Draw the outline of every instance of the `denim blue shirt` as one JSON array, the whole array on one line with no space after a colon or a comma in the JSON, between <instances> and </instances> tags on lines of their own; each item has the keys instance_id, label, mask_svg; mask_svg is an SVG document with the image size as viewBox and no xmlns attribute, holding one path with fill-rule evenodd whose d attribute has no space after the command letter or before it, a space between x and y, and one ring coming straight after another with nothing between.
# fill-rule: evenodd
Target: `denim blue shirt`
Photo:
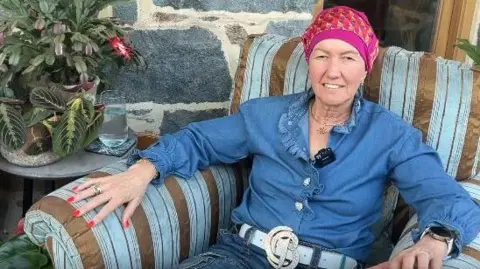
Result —
<instances>
[{"instance_id":1,"label":"denim blue shirt","mask_svg":"<svg viewBox=\"0 0 480 269\"><path fill-rule=\"evenodd\" d=\"M350 119L344 125L336 126L331 130L328 145L336 155L336 161L322 168L316 168L309 157L309 135L308 104L314 93L310 90L304 93L250 100L241 105L238 113L229 116L191 124L173 135L167 135L146 150L137 152L130 158L130 163L139 158L146 158L153 161L161 176L153 183L162 183L165 177L173 174L189 179L196 170L220 163L234 163L250 155L254 157L248 188L239 207L234 210L232 217L235 224L247 223L265 231L280 225L290 226L301 240L334 250L358 260L365 261L375 238L371 226L381 218L383 191L392 179L404 198L419 214L419 228L414 233L414 242L418 240L421 233L428 226L444 226L457 232L456 253L476 237L480 226L480 208L463 188L445 173L440 158L434 150L422 142L421 132L382 106L365 100L359 95L355 99Z\"/></svg>"}]
</instances>

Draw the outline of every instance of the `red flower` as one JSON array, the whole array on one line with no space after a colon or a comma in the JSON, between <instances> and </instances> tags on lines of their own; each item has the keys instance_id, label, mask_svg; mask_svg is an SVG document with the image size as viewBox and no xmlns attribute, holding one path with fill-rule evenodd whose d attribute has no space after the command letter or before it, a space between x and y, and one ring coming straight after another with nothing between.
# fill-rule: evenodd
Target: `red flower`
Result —
<instances>
[{"instance_id":1,"label":"red flower","mask_svg":"<svg viewBox=\"0 0 480 269\"><path fill-rule=\"evenodd\" d=\"M24 223L25 219L23 218L21 218L17 224L16 229L16 230L15 234L17 235L21 235L25 233L24 228Z\"/></svg>"},{"instance_id":2,"label":"red flower","mask_svg":"<svg viewBox=\"0 0 480 269\"><path fill-rule=\"evenodd\" d=\"M127 45L126 45L124 41L122 40L117 36L114 37L109 39L109 42L111 46L117 55L124 57L126 60L130 60L132 58L133 54L133 49Z\"/></svg>"}]
</instances>

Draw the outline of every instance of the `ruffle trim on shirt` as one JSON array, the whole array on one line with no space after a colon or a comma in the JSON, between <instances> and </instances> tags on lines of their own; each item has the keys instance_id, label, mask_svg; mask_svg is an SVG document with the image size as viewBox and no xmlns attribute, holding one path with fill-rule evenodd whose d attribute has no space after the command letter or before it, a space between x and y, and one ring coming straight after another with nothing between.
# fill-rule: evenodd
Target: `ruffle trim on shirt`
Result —
<instances>
[{"instance_id":1,"label":"ruffle trim on shirt","mask_svg":"<svg viewBox=\"0 0 480 269\"><path fill-rule=\"evenodd\" d=\"M308 110L308 102L314 95L313 89L310 90L299 96L288 108L281 116L278 125L278 129L281 135L281 141L289 153L298 157L309 158L307 152L301 146L299 140L301 136L301 129L298 123L302 117ZM353 104L351 116L350 116L349 120L342 125L338 125L334 126L333 131L338 133L349 134L356 125L357 114L361 111L361 105L362 95L361 91L357 91Z\"/></svg>"},{"instance_id":2,"label":"ruffle trim on shirt","mask_svg":"<svg viewBox=\"0 0 480 269\"><path fill-rule=\"evenodd\" d=\"M287 111L282 114L279 121L278 125L278 129L281 135L281 141L289 153L293 155L298 157L302 157L308 159L308 155L302 148L299 143L299 140L301 136L301 130L298 124L301 118L307 111L308 105L308 101L313 95L313 91L309 89L309 91L302 94L288 107Z\"/></svg>"},{"instance_id":3,"label":"ruffle trim on shirt","mask_svg":"<svg viewBox=\"0 0 480 269\"><path fill-rule=\"evenodd\" d=\"M352 112L349 119L343 124L341 125L337 125L333 127L333 131L339 133L343 134L347 134L351 133L353 129L356 125L356 120L361 108L362 93L359 91L357 91L356 95L355 95L352 108Z\"/></svg>"}]
</instances>

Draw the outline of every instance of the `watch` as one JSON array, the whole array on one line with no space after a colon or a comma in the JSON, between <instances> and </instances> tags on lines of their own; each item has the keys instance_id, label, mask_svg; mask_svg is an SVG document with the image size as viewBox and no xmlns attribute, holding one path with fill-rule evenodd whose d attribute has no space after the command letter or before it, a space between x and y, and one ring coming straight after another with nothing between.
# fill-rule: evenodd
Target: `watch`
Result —
<instances>
[{"instance_id":1,"label":"watch","mask_svg":"<svg viewBox=\"0 0 480 269\"><path fill-rule=\"evenodd\" d=\"M441 241L447 244L447 259L449 255L450 255L453 248L453 244L455 239L455 234L451 231L443 227L428 227L422 234L420 238L421 239L426 235L428 235L432 238L436 240Z\"/></svg>"}]
</instances>

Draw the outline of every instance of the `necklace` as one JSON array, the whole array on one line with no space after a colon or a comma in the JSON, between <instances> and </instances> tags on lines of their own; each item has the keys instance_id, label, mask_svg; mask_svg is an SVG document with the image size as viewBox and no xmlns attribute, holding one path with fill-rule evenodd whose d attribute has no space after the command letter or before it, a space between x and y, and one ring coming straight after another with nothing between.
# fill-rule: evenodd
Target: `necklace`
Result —
<instances>
[{"instance_id":1,"label":"necklace","mask_svg":"<svg viewBox=\"0 0 480 269\"><path fill-rule=\"evenodd\" d=\"M345 123L346 119L345 119L341 121L331 123L324 121L322 121L316 118L313 112L313 101L309 108L310 113L314 121L315 121L320 124L320 126L317 130L318 133L323 134L327 133L329 128L327 127L329 127ZM343 116L345 115L340 115Z\"/></svg>"}]
</instances>

